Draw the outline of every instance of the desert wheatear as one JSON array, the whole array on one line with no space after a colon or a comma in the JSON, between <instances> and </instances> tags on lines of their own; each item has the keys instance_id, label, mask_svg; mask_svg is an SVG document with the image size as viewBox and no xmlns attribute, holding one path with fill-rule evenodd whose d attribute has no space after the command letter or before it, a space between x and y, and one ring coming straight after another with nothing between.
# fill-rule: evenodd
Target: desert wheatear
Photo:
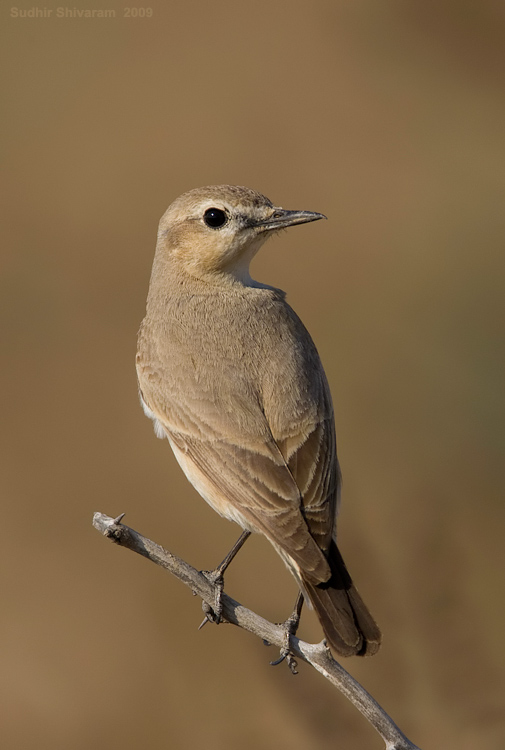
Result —
<instances>
[{"instance_id":1,"label":"desert wheatear","mask_svg":"<svg viewBox=\"0 0 505 750\"><path fill-rule=\"evenodd\" d=\"M167 437L178 461L190 482L219 514L238 523L245 531L263 533L283 558L316 611L329 644L339 655L374 654L380 646L381 633L353 584L335 542L340 481L331 396L321 361L310 335L286 301L283 291L252 280L248 264L268 237L280 229L324 218L322 214L277 208L264 196L248 188L225 185L193 189L175 200L161 219L147 302L147 311L139 332L137 370L142 404L159 437Z\"/></svg>"}]
</instances>

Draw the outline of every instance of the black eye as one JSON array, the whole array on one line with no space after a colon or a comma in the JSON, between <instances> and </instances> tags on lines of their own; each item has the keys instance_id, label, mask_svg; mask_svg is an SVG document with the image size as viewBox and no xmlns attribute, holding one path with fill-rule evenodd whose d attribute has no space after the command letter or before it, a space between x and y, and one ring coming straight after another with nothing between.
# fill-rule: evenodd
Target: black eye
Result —
<instances>
[{"instance_id":1,"label":"black eye","mask_svg":"<svg viewBox=\"0 0 505 750\"><path fill-rule=\"evenodd\" d=\"M210 208L205 211L204 216L204 221L206 225L212 228L219 228L223 226L227 223L228 218L226 213L222 209L214 208Z\"/></svg>"}]
</instances>

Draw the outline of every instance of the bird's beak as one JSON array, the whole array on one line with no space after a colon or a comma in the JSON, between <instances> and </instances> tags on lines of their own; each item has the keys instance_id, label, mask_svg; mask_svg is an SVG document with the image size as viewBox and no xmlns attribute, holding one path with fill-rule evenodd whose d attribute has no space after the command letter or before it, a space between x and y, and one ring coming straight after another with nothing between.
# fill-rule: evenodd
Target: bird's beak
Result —
<instances>
[{"instance_id":1,"label":"bird's beak","mask_svg":"<svg viewBox=\"0 0 505 750\"><path fill-rule=\"evenodd\" d=\"M286 210L281 208L275 208L271 216L263 220L255 222L253 226L257 227L264 231L275 230L289 227L294 225L316 221L320 219L326 219L327 217L320 213L305 211Z\"/></svg>"}]
</instances>

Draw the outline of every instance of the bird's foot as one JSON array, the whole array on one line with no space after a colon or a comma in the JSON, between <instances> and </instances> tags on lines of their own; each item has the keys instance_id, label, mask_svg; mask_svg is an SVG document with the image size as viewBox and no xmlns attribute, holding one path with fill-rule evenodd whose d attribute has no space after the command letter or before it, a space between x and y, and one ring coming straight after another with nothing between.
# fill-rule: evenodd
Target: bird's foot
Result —
<instances>
[{"instance_id":1,"label":"bird's foot","mask_svg":"<svg viewBox=\"0 0 505 750\"><path fill-rule=\"evenodd\" d=\"M207 622L212 622L218 625L222 620L222 601L224 586L224 573L227 568L252 532L244 530L239 538L222 562L213 571L200 571L215 588L215 599L213 607L204 601L202 607L206 617L199 627L200 630Z\"/></svg>"},{"instance_id":2,"label":"bird's foot","mask_svg":"<svg viewBox=\"0 0 505 750\"><path fill-rule=\"evenodd\" d=\"M224 587L224 578L220 567L212 571L201 571L201 572L215 588L215 596L213 606L210 605L203 600L202 607L205 617L199 627L199 631L207 622L211 622L215 624L220 624L222 620L222 598Z\"/></svg>"},{"instance_id":3,"label":"bird's foot","mask_svg":"<svg viewBox=\"0 0 505 750\"><path fill-rule=\"evenodd\" d=\"M291 615L282 625L284 631L283 640L283 644L280 651L280 657L276 660L269 663L273 666L277 666L285 660L292 674L294 675L298 674L297 667L297 662L291 649L291 636L296 635L300 619L300 612L296 609Z\"/></svg>"}]
</instances>

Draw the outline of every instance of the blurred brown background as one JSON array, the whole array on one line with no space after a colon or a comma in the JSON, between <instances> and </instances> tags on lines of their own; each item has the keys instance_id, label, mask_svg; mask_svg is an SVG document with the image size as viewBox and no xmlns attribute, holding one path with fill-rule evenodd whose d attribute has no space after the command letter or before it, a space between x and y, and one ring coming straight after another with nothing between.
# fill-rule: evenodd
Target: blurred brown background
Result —
<instances>
[{"instance_id":1,"label":"blurred brown background","mask_svg":"<svg viewBox=\"0 0 505 750\"><path fill-rule=\"evenodd\" d=\"M284 207L322 211L330 221L291 230L267 244L253 265L255 277L283 288L318 344L334 395L345 490L339 540L349 566L385 634L382 652L372 660L344 662L422 749L505 747L503 482L504 398L505 5L500 1L362 0L167 4L154 0L152 18L125 18L118 3L115 19L13 19L6 7L3 16L5 222L1 264L2 578L0 717L3 748L21 749L252 748L381 748L381 740L347 701L303 664L298 677L267 664L276 654L246 633L225 625L198 630L201 604L177 580L101 538L91 525L92 512L127 513L125 521L202 569L217 564L239 531L215 515L188 485L164 441L157 441L138 404L134 368L136 334L144 309L158 219L175 196L195 186L228 182L256 188ZM290 612L296 586L268 544L257 537L247 545L227 577L227 592L277 622ZM304 619L301 636L319 641L322 632L310 612Z\"/></svg>"}]
</instances>

